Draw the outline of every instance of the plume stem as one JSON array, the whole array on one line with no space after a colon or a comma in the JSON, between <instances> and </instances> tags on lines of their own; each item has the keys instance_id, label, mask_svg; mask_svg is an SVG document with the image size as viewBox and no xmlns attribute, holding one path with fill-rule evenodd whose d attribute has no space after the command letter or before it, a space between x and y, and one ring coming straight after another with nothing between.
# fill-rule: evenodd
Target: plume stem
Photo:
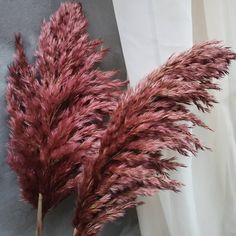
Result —
<instances>
[{"instance_id":1,"label":"plume stem","mask_svg":"<svg viewBox=\"0 0 236 236\"><path fill-rule=\"evenodd\" d=\"M43 199L43 195L40 193L39 192L38 199L37 215L36 230L36 236L42 236L42 227L43 223L42 208L43 202L42 204Z\"/></svg>"},{"instance_id":2,"label":"plume stem","mask_svg":"<svg viewBox=\"0 0 236 236\"><path fill-rule=\"evenodd\" d=\"M75 228L74 227L73 236L76 236L77 232L77 229Z\"/></svg>"}]
</instances>

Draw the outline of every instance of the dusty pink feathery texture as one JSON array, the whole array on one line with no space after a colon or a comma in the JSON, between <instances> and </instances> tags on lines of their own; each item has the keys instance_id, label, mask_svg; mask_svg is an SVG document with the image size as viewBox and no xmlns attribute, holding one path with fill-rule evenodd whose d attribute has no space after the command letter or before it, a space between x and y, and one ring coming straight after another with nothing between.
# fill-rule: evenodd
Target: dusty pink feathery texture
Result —
<instances>
[{"instance_id":1,"label":"dusty pink feathery texture","mask_svg":"<svg viewBox=\"0 0 236 236\"><path fill-rule=\"evenodd\" d=\"M87 31L87 21L79 4L73 3L64 3L48 22L43 23L36 53L36 60L34 64L29 64L25 55L20 36L16 35L16 53L14 63L10 66L6 99L9 116L10 138L8 149L8 163L17 174L23 199L36 207L39 193L43 195L43 214L56 205L76 188L80 177L82 160L96 157L100 146L100 139L104 132L109 115L115 108L125 82L110 79L117 73L113 71L102 71L96 66L104 57L107 51L99 49L103 43L99 40L90 40Z\"/></svg>"},{"instance_id":2,"label":"dusty pink feathery texture","mask_svg":"<svg viewBox=\"0 0 236 236\"><path fill-rule=\"evenodd\" d=\"M129 90L122 97L117 108L114 112L102 140L99 155L95 162L86 159L83 180L80 186L76 213L73 224L78 229L77 236L89 236L96 235L104 224L117 218L124 214L125 209L135 206L139 204L136 200L137 196L150 195L159 190L168 190L179 191L182 184L170 178L169 171L184 166L173 157L168 159L162 156L162 150L173 150L186 156L191 153L195 155L199 149L206 149L190 131L191 127L196 126L207 127L198 117L189 110L189 105L195 104L201 112L209 112L216 99L210 94L208 90L218 90L219 86L212 79L218 79L228 72L230 61L236 59L236 55L229 48L223 47L217 42L207 42L196 45L190 50L176 56L171 57L167 62L158 69L149 74L146 79L139 84L135 90Z\"/></svg>"}]
</instances>

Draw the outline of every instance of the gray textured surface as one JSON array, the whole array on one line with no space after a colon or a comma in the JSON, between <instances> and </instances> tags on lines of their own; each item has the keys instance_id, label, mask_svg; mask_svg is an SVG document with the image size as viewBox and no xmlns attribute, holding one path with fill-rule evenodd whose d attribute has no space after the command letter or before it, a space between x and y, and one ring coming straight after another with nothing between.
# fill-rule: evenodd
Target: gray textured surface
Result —
<instances>
[{"instance_id":1,"label":"gray textured surface","mask_svg":"<svg viewBox=\"0 0 236 236\"><path fill-rule=\"evenodd\" d=\"M41 23L44 18L48 19L49 15L53 13L58 7L61 1L57 0L0 0L0 93L1 97L0 102L0 150L1 154L0 163L0 236L14 236L18 235L23 236L34 235L36 212L28 205L19 200L19 192L16 177L6 164L6 145L8 137L8 133L5 109L5 94L7 67L12 60L14 49L14 32L21 32L23 35L24 43L28 56L32 61L32 55L36 45ZM126 76L125 67L116 24L111 0L96 1L92 0L82 0L85 12L90 22L89 32L92 38L97 37L103 38L106 46L111 48L111 52L105 61L102 66L107 69L115 67L121 70L120 76L123 80ZM72 235L71 221L73 212L74 200L71 196L45 218L44 236L58 235L56 236ZM117 221L112 224L108 224L101 235L106 236L136 236L140 235L138 227L137 218L135 210L131 210L125 217Z\"/></svg>"}]
</instances>

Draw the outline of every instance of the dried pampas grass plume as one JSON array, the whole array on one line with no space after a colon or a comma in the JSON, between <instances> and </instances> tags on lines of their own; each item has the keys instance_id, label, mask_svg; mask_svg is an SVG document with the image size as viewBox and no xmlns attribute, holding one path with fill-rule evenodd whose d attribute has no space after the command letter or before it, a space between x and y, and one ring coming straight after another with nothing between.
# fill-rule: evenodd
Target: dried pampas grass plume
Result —
<instances>
[{"instance_id":1,"label":"dried pampas grass plume","mask_svg":"<svg viewBox=\"0 0 236 236\"><path fill-rule=\"evenodd\" d=\"M44 22L40 33L35 64L29 64L26 58L20 35L16 34L16 53L14 63L10 66L6 99L9 116L10 138L8 148L8 163L16 173L19 181L23 199L37 208L39 198L41 202L40 208L43 216L74 190L79 182L83 159L93 159L97 156L100 145L100 139L104 133L109 115L115 109L123 87L125 83L118 80L110 80L117 73L113 71L101 71L97 64L104 59L107 49L100 49L102 42L98 40L90 40L87 31L87 21L79 4L73 3L63 3L57 12L52 16L48 22Z\"/></svg>"},{"instance_id":2,"label":"dried pampas grass plume","mask_svg":"<svg viewBox=\"0 0 236 236\"><path fill-rule=\"evenodd\" d=\"M84 159L83 179L79 189L79 197L74 223L77 236L92 236L97 234L105 223L122 216L127 208L133 207L139 204L136 200L137 196L151 195L160 190L168 190L179 191L182 184L170 178L169 171L184 166L174 158L167 158L161 155L164 149L174 150L183 155L187 156L191 153L195 155L199 149L206 149L197 138L189 130L193 126L207 127L198 117L189 110L189 105L195 105L201 112L209 112L215 102L215 98L210 94L208 90L218 90L219 86L212 79L218 79L226 74L231 60L236 60L236 55L228 48L222 47L219 42L207 42L196 45L191 49L177 56L173 56L162 66L148 75L146 79L139 84L135 90L130 89L120 100L117 108L113 113L107 129L102 138L99 156L95 159Z\"/></svg>"}]
</instances>

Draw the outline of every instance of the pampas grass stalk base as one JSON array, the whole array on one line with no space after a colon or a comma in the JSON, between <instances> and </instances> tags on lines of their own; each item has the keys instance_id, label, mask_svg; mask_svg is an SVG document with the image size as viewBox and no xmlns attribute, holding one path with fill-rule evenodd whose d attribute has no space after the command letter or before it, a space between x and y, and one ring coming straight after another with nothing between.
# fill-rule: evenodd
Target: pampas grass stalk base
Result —
<instances>
[{"instance_id":1,"label":"pampas grass stalk base","mask_svg":"<svg viewBox=\"0 0 236 236\"><path fill-rule=\"evenodd\" d=\"M36 230L36 234L34 235L38 236L42 236L42 227L43 223L42 210L43 196L40 192L38 196L38 202L37 215Z\"/></svg>"},{"instance_id":2,"label":"pampas grass stalk base","mask_svg":"<svg viewBox=\"0 0 236 236\"><path fill-rule=\"evenodd\" d=\"M73 235L74 236L76 236L77 232L78 232L76 228L74 228Z\"/></svg>"}]
</instances>

